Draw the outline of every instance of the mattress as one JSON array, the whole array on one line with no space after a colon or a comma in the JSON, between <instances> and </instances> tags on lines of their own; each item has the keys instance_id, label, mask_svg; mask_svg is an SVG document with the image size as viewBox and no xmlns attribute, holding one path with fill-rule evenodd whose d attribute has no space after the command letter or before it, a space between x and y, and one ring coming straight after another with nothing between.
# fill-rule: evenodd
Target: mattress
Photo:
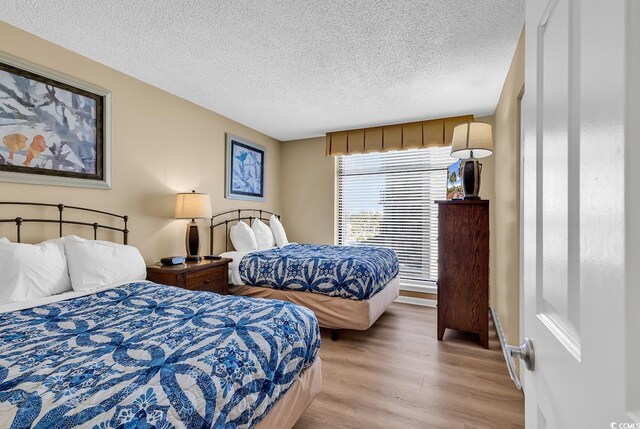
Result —
<instances>
[{"instance_id":1,"label":"mattress","mask_svg":"<svg viewBox=\"0 0 640 429\"><path fill-rule=\"evenodd\" d=\"M398 274L399 266L396 253L390 249L369 247L290 244L284 247L246 253L230 252L221 255L235 260L231 267L230 280L235 284L265 287L280 290L302 291L356 300L367 300L384 288L386 284Z\"/></svg>"},{"instance_id":2,"label":"mattress","mask_svg":"<svg viewBox=\"0 0 640 429\"><path fill-rule=\"evenodd\" d=\"M378 293L366 300L352 300L312 293L247 286L230 286L230 293L255 298L277 299L294 303L308 308L314 312L321 327L336 329L343 329L366 330L374 323L395 300L399 295L399 277L393 279Z\"/></svg>"},{"instance_id":3,"label":"mattress","mask_svg":"<svg viewBox=\"0 0 640 429\"><path fill-rule=\"evenodd\" d=\"M303 371L314 364L320 344L318 323L312 312L302 307L281 301L260 300L190 291L140 281L89 295L0 314L0 427L26 427L37 426L57 428L94 427L102 429L119 427L248 428L256 426L300 378Z\"/></svg>"}]
</instances>

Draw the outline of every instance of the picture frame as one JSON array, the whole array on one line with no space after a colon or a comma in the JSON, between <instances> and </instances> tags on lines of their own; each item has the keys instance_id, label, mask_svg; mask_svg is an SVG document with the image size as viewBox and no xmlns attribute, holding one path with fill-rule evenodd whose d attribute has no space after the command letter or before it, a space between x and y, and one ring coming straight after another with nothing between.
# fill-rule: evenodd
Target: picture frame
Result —
<instances>
[{"instance_id":1,"label":"picture frame","mask_svg":"<svg viewBox=\"0 0 640 429\"><path fill-rule=\"evenodd\" d=\"M0 52L0 182L6 182L102 189L111 189L111 92L103 88Z\"/></svg>"},{"instance_id":2,"label":"picture frame","mask_svg":"<svg viewBox=\"0 0 640 429\"><path fill-rule=\"evenodd\" d=\"M237 136L230 134L226 134L226 174L225 197L229 199L234 199L256 201L262 202L265 201L265 174L266 148L262 146Z\"/></svg>"},{"instance_id":3,"label":"picture frame","mask_svg":"<svg viewBox=\"0 0 640 429\"><path fill-rule=\"evenodd\" d=\"M459 160L454 163L448 166L447 171L447 200L455 200L464 199L464 194L462 184L462 169L464 164L464 160Z\"/></svg>"}]
</instances>

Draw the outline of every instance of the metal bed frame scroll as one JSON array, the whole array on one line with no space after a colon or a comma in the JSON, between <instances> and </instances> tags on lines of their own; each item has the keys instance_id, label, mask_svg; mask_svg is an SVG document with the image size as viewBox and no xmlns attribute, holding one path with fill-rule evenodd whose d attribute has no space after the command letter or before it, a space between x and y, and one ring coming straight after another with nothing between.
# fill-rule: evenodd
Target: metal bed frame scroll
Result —
<instances>
[{"instance_id":1,"label":"metal bed frame scroll","mask_svg":"<svg viewBox=\"0 0 640 429\"><path fill-rule=\"evenodd\" d=\"M58 209L58 217L54 219L46 218L26 218L20 217L0 219L0 223L15 223L16 229L17 242L21 243L21 232L23 224L30 223L53 223L59 225L59 236L63 238L63 225L76 225L93 227L93 239L96 240L98 229L102 229L120 232L123 234L123 244L128 244L128 216L111 213L104 211L74 206L67 206L63 204L38 203L24 202L0 202L0 206L11 206L54 207ZM97 222L87 222L63 219L63 215L67 210L74 211L88 212L121 219L124 224L123 228L119 228L102 224Z\"/></svg>"}]
</instances>

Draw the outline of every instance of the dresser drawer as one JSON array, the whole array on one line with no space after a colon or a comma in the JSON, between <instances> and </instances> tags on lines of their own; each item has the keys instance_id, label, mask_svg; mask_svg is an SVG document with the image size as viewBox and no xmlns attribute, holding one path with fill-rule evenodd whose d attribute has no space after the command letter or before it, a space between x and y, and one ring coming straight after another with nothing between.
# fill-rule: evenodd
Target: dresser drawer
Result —
<instances>
[{"instance_id":1,"label":"dresser drawer","mask_svg":"<svg viewBox=\"0 0 640 429\"><path fill-rule=\"evenodd\" d=\"M227 286L227 269L225 265L224 267L217 267L214 269L204 270L199 272L189 273L186 277L185 285L186 289L193 290L209 291L224 294Z\"/></svg>"}]
</instances>

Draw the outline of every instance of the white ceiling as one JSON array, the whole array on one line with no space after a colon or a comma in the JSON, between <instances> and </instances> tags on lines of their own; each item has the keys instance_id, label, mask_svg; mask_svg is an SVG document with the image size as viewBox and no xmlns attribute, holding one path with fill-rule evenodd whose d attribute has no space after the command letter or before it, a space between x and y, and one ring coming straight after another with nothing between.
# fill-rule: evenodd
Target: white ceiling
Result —
<instances>
[{"instance_id":1,"label":"white ceiling","mask_svg":"<svg viewBox=\"0 0 640 429\"><path fill-rule=\"evenodd\" d=\"M493 113L513 55L524 17L524 0L212 0L64 0L48 1L24 0L1 2L0 19L9 23L228 117L282 141L323 135L327 131L394 123L470 113L481 115Z\"/></svg>"}]
</instances>

